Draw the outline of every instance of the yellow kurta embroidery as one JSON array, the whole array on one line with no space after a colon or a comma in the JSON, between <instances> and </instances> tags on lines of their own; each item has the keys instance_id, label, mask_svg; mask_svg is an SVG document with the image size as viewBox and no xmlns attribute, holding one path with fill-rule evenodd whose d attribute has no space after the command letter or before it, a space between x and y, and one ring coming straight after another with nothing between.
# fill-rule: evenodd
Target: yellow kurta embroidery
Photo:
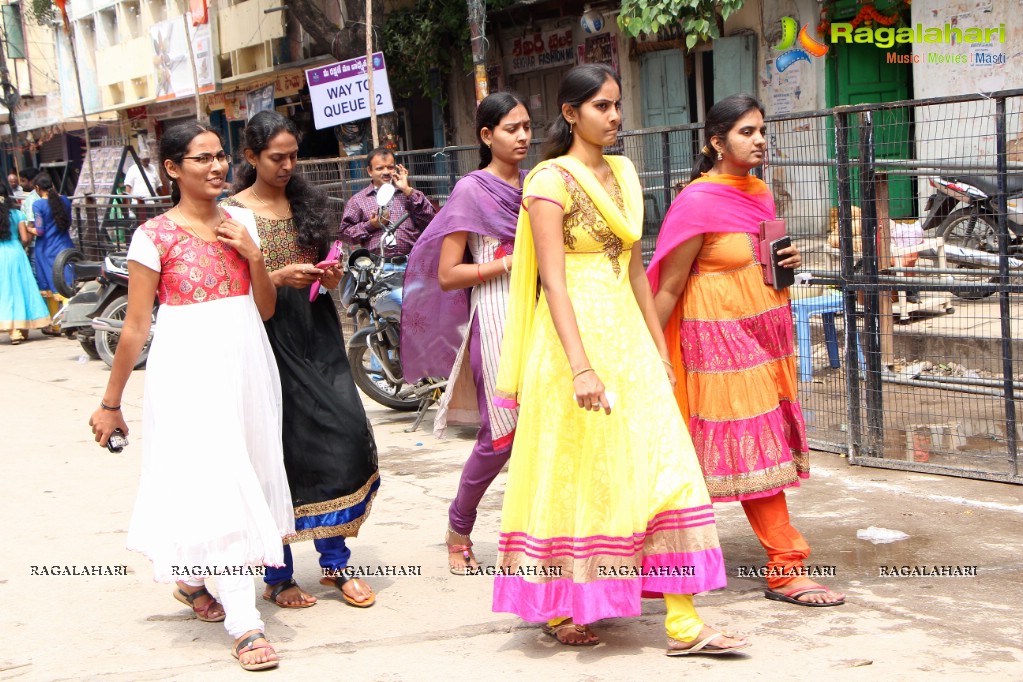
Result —
<instances>
[{"instance_id":1,"label":"yellow kurta embroidery","mask_svg":"<svg viewBox=\"0 0 1023 682\"><path fill-rule=\"evenodd\" d=\"M577 235L580 231L589 236L602 250L611 263L616 277L621 275L620 257L624 249L623 242L607 224L604 218L589 198L578 185L569 172L559 169L571 199L571 204L563 222L563 227L566 250L574 251L588 251L585 244L580 244ZM610 196L620 210L624 210L624 202L617 181L612 177L611 184L608 188Z\"/></svg>"}]
</instances>

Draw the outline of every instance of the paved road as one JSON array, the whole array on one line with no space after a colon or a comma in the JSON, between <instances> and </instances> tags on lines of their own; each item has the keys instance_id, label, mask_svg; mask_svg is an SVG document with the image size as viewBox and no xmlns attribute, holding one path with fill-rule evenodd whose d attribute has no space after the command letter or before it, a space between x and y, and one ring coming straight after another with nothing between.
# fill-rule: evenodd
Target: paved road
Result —
<instances>
[{"instance_id":1,"label":"paved road","mask_svg":"<svg viewBox=\"0 0 1023 682\"><path fill-rule=\"evenodd\" d=\"M491 578L448 575L442 542L448 503L473 434L439 442L426 432L403 433L411 417L369 405L380 448L383 484L362 537L352 542L355 565L421 566L421 577L375 577L379 603L368 611L347 607L317 582L317 559L310 543L296 547L297 580L322 600L310 610L282 610L260 601L268 632L282 657L281 669L266 675L278 680L503 680L512 676L566 680L646 680L686 676L705 680L827 677L834 680L1023 679L1023 570L1023 489L1017 486L852 467L833 454L815 454L815 476L789 498L798 526L814 547L811 563L837 571L827 582L848 592L848 605L839 608L811 609L765 601L759 579L738 577L745 567L762 564L763 554L737 504L718 507L719 528L729 571L729 588L696 599L706 621L749 635L754 643L745 657L678 659L662 656L664 603L650 600L640 618L603 621L596 626L606 643L595 648L571 649L559 646L516 617L490 612ZM2 507L6 543L0 564L3 619L0 623L0 680L173 680L251 679L228 654L230 639L220 625L197 622L171 596L171 587L153 583L148 562L123 548L140 469L142 372L135 373L124 398L133 444L120 456L93 445L87 423L109 374L101 362L81 362L76 342L32 336L33 341L14 348L0 338L0 409L4 433ZM494 563L503 475L483 503L475 536L480 560ZM880 566L978 566L977 577L880 577ZM46 566L125 566L126 575L94 576L38 575ZM870 525L899 530L911 536L900 542L876 545L855 536ZM192 409L216 410L195 395Z\"/></svg>"}]
</instances>

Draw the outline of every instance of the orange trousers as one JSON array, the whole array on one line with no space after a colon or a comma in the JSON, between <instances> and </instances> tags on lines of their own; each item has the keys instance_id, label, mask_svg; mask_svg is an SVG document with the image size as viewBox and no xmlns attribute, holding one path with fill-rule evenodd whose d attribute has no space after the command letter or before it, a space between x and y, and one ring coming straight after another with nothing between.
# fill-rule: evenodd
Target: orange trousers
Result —
<instances>
[{"instance_id":1,"label":"orange trousers","mask_svg":"<svg viewBox=\"0 0 1023 682\"><path fill-rule=\"evenodd\" d=\"M768 568L767 583L769 589L778 590L800 578L799 572L810 552L810 547L803 537L791 524L784 491L780 491L776 495L741 502L743 508L751 526L768 555Z\"/></svg>"}]
</instances>

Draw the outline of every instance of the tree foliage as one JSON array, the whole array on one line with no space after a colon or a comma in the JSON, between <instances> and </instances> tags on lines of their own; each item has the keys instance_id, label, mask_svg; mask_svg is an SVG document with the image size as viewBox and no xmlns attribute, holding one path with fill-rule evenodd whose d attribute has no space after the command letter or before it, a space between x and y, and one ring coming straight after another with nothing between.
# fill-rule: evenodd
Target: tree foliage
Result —
<instances>
[{"instance_id":1,"label":"tree foliage","mask_svg":"<svg viewBox=\"0 0 1023 682\"><path fill-rule=\"evenodd\" d=\"M618 23L622 31L633 37L637 37L641 34L654 34L663 28L674 25L679 26L686 37L686 47L692 49L700 40L712 40L720 37L719 17L722 22L742 7L744 0L622 0Z\"/></svg>"},{"instance_id":2,"label":"tree foliage","mask_svg":"<svg viewBox=\"0 0 1023 682\"><path fill-rule=\"evenodd\" d=\"M442 101L448 74L459 64L468 72L471 68L471 55L466 0L417 0L413 6L393 10L388 13L382 32L383 49L389 64L394 65L388 73L391 86L401 95L422 94ZM513 0L486 0L487 13L509 6Z\"/></svg>"},{"instance_id":3,"label":"tree foliage","mask_svg":"<svg viewBox=\"0 0 1023 682\"><path fill-rule=\"evenodd\" d=\"M23 4L22 9L23 15L26 20L33 21L40 25L46 25L52 23L59 15L58 11L51 0L29 0L31 1Z\"/></svg>"}]
</instances>

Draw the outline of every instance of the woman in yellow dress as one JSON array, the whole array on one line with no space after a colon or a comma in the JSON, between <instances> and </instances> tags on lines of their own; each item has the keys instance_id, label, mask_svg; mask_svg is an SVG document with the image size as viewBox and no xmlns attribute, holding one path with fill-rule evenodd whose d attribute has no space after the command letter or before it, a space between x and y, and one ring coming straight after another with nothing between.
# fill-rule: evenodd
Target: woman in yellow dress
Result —
<instances>
[{"instance_id":1,"label":"woman in yellow dress","mask_svg":"<svg viewBox=\"0 0 1023 682\"><path fill-rule=\"evenodd\" d=\"M641 615L641 598L664 596L667 606L668 654L723 653L746 647L747 642L704 625L692 605L692 594L725 586L726 579L710 501L688 432L672 400L670 362L641 260L642 192L634 166L624 157L602 156L603 148L615 142L621 118L620 82L614 71L603 65L582 65L569 71L557 95L561 114L548 132L544 161L526 178L515 246L516 255L495 402L500 406L521 405L503 510L493 609L544 624L544 630L565 645L592 645L600 641L588 625L602 618ZM544 285L537 302L537 273Z\"/></svg>"}]
</instances>

